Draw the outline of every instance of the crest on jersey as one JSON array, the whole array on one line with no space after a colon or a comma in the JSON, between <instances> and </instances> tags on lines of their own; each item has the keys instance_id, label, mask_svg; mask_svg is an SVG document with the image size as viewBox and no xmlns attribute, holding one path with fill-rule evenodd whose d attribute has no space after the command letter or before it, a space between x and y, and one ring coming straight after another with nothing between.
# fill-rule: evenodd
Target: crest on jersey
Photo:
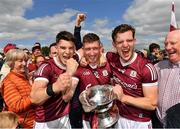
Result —
<instances>
[{"instance_id":1,"label":"crest on jersey","mask_svg":"<svg viewBox=\"0 0 180 129\"><path fill-rule=\"evenodd\" d=\"M132 77L136 77L137 76L137 72L134 70L133 69L130 73L131 78Z\"/></svg>"},{"instance_id":2,"label":"crest on jersey","mask_svg":"<svg viewBox=\"0 0 180 129\"><path fill-rule=\"evenodd\" d=\"M103 76L108 76L108 71L107 70L103 70L102 72Z\"/></svg>"}]
</instances>

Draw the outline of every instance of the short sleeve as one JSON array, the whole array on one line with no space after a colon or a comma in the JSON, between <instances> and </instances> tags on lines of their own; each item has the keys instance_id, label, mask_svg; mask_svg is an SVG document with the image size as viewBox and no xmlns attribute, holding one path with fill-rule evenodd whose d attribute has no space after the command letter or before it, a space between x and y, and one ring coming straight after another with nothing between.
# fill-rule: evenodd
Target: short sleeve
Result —
<instances>
[{"instance_id":1,"label":"short sleeve","mask_svg":"<svg viewBox=\"0 0 180 129\"><path fill-rule=\"evenodd\" d=\"M157 84L158 78L157 72L155 68L151 63L148 63L144 65L142 73L142 79L143 77L142 84L144 86L157 86L158 82Z\"/></svg>"},{"instance_id":2,"label":"short sleeve","mask_svg":"<svg viewBox=\"0 0 180 129\"><path fill-rule=\"evenodd\" d=\"M52 69L50 65L51 64L45 63L41 65L38 69L35 74L35 80L44 80L48 82L49 82L51 73L52 71Z\"/></svg>"}]
</instances>

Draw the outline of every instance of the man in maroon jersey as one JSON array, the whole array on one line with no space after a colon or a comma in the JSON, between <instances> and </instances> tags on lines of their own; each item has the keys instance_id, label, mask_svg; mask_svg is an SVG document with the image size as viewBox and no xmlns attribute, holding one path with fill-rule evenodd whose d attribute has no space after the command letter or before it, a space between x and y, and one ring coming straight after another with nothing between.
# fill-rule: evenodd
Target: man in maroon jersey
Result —
<instances>
[{"instance_id":1,"label":"man in maroon jersey","mask_svg":"<svg viewBox=\"0 0 180 129\"><path fill-rule=\"evenodd\" d=\"M76 72L76 77L80 78L79 79L80 91L80 93L84 91L86 88L98 85L110 84L111 80L111 76L112 76L109 64L108 63L104 66L100 67L98 67L100 61L101 51L101 44L99 36L93 33L87 33L83 38L83 48L84 56L88 64L86 67L78 67L77 71ZM83 112L83 128L96 128L97 125L94 123L97 123L94 118L94 113L87 113Z\"/></svg>"},{"instance_id":2,"label":"man in maroon jersey","mask_svg":"<svg viewBox=\"0 0 180 129\"><path fill-rule=\"evenodd\" d=\"M110 64L113 75L114 82L122 86L115 86L113 90L118 97L117 105L118 105L120 117L116 125L117 128L131 129L135 128L136 129L147 129L152 128L151 118L150 117L151 111L156 109L157 103L157 74L155 69L153 65L140 55L134 51L135 41L136 43L135 34L135 30L131 25L123 24L118 26L114 29L112 33L113 45L116 49L118 53L107 52L106 57Z\"/></svg>"},{"instance_id":3,"label":"man in maroon jersey","mask_svg":"<svg viewBox=\"0 0 180 129\"><path fill-rule=\"evenodd\" d=\"M32 85L31 97L33 101L33 103L37 104L36 109L35 128L39 129L62 128L71 128L71 126L69 120L69 106L70 106L68 102L72 96L75 89L77 83L76 79L72 81L72 76L74 72L75 72L78 65L76 61L72 58L74 54L75 50L75 39L73 35L69 32L65 31L61 31L61 32L57 34L56 39L57 52L57 56L49 60L40 66L37 71L33 86ZM76 65L72 65L72 63L74 64Z\"/></svg>"}]
</instances>

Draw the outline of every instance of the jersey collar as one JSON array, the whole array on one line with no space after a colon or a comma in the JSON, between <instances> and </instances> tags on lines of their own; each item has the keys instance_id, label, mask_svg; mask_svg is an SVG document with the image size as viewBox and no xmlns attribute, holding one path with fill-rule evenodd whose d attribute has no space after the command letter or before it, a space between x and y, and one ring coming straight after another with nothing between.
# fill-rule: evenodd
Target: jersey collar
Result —
<instances>
[{"instance_id":1,"label":"jersey collar","mask_svg":"<svg viewBox=\"0 0 180 129\"><path fill-rule=\"evenodd\" d=\"M53 59L56 65L61 69L66 70L66 66L65 66L61 63L60 62L57 56L56 56L54 57L53 58Z\"/></svg>"},{"instance_id":2,"label":"jersey collar","mask_svg":"<svg viewBox=\"0 0 180 129\"><path fill-rule=\"evenodd\" d=\"M123 62L123 61L120 56L120 58L119 58L121 63L123 67L133 63L137 57L137 53L135 52L134 51L132 59L127 62Z\"/></svg>"},{"instance_id":3,"label":"jersey collar","mask_svg":"<svg viewBox=\"0 0 180 129\"><path fill-rule=\"evenodd\" d=\"M95 65L89 64L89 65L92 69L96 69L98 66L99 65Z\"/></svg>"}]
</instances>

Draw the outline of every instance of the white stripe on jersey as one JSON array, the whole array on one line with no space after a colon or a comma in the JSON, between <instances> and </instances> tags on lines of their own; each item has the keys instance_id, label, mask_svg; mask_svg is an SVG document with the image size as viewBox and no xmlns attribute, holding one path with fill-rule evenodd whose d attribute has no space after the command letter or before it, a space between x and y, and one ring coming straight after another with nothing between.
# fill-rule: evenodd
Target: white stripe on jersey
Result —
<instances>
[{"instance_id":1,"label":"white stripe on jersey","mask_svg":"<svg viewBox=\"0 0 180 129\"><path fill-rule=\"evenodd\" d=\"M146 87L151 86L158 86L158 82L153 82L155 83L142 83L142 86Z\"/></svg>"},{"instance_id":2,"label":"white stripe on jersey","mask_svg":"<svg viewBox=\"0 0 180 129\"><path fill-rule=\"evenodd\" d=\"M156 70L155 69L153 65L151 64L146 64L145 66L150 70L151 74L152 81L156 80L157 78Z\"/></svg>"},{"instance_id":3,"label":"white stripe on jersey","mask_svg":"<svg viewBox=\"0 0 180 129\"><path fill-rule=\"evenodd\" d=\"M43 69L49 64L42 64L38 69L36 73L39 77L40 75L41 77Z\"/></svg>"},{"instance_id":4,"label":"white stripe on jersey","mask_svg":"<svg viewBox=\"0 0 180 129\"><path fill-rule=\"evenodd\" d=\"M158 77L156 69L153 64L149 64L153 70L154 71L155 81Z\"/></svg>"},{"instance_id":5,"label":"white stripe on jersey","mask_svg":"<svg viewBox=\"0 0 180 129\"><path fill-rule=\"evenodd\" d=\"M42 77L38 77L33 81L38 81L38 80L47 82L48 84L49 82L50 81L46 78Z\"/></svg>"}]
</instances>

